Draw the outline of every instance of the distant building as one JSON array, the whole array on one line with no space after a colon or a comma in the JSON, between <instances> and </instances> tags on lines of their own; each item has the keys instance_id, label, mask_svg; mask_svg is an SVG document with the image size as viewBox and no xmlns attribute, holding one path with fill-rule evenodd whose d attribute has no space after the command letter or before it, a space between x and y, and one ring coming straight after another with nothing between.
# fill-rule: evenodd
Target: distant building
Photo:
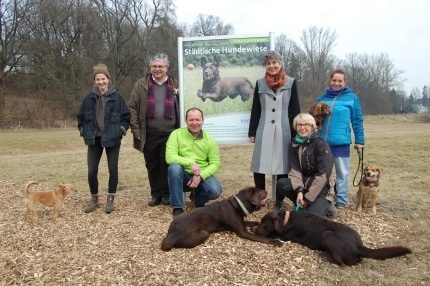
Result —
<instances>
[{"instance_id":1,"label":"distant building","mask_svg":"<svg viewBox=\"0 0 430 286\"><path fill-rule=\"evenodd\" d=\"M423 114L428 112L428 107L426 107L421 104L413 104L412 106L412 110L418 114Z\"/></svg>"}]
</instances>

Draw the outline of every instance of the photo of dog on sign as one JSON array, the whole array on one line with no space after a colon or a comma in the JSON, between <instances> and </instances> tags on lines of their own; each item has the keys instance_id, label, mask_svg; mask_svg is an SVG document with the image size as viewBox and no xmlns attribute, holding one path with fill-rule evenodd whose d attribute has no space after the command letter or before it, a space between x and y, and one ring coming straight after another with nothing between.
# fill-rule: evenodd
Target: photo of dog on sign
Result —
<instances>
[{"instance_id":1,"label":"photo of dog on sign","mask_svg":"<svg viewBox=\"0 0 430 286\"><path fill-rule=\"evenodd\" d=\"M219 102L228 97L233 99L240 95L242 102L249 100L253 94L254 90L254 87L248 78L244 77L220 77L219 62L215 54L212 61L208 61L207 57L201 56L201 62L203 82L202 89L198 89L197 96L203 101L209 99L215 102Z\"/></svg>"}]
</instances>

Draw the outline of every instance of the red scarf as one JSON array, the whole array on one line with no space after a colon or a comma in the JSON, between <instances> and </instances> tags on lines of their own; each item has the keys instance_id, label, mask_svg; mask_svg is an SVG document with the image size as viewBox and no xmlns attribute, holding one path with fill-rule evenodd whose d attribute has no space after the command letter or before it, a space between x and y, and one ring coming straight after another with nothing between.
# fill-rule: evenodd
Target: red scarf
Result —
<instances>
[{"instance_id":1,"label":"red scarf","mask_svg":"<svg viewBox=\"0 0 430 286\"><path fill-rule=\"evenodd\" d=\"M165 104L165 115L164 113L165 118L169 119L173 119L174 115L174 107L173 86L173 82L172 78L168 75L166 95ZM154 82L151 75L148 75L148 83L147 106L147 118L156 118L155 105Z\"/></svg>"},{"instance_id":2,"label":"red scarf","mask_svg":"<svg viewBox=\"0 0 430 286\"><path fill-rule=\"evenodd\" d=\"M266 82L269 87L270 87L275 93L277 89L285 84L287 77L286 73L282 68L279 73L275 75L271 75L266 72L265 77Z\"/></svg>"}]
</instances>

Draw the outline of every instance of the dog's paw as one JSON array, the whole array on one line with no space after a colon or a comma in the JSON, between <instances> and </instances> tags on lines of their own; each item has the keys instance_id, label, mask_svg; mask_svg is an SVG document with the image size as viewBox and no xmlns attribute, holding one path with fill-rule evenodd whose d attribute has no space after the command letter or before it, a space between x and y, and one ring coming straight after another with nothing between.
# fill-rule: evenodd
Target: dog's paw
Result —
<instances>
[{"instance_id":1,"label":"dog's paw","mask_svg":"<svg viewBox=\"0 0 430 286\"><path fill-rule=\"evenodd\" d=\"M202 96L202 91L200 88L197 92L197 96L200 97Z\"/></svg>"},{"instance_id":2,"label":"dog's paw","mask_svg":"<svg viewBox=\"0 0 430 286\"><path fill-rule=\"evenodd\" d=\"M280 240L272 239L271 239L270 243L274 246L281 247L283 244Z\"/></svg>"}]
</instances>

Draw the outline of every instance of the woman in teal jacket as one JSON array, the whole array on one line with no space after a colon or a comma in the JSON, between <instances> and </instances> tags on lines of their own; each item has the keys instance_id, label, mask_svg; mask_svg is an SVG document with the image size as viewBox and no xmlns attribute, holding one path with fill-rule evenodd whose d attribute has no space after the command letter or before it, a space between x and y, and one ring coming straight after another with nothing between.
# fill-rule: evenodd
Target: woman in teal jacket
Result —
<instances>
[{"instance_id":1,"label":"woman in teal jacket","mask_svg":"<svg viewBox=\"0 0 430 286\"><path fill-rule=\"evenodd\" d=\"M319 131L320 135L327 141L334 156L335 161L336 179L336 207L340 208L345 207L348 202L349 186L350 147L352 143L351 134L351 128L354 133L354 148L361 152L365 144L363 118L360 101L356 94L346 85L346 76L345 71L338 69L331 73L329 84L324 94L317 98L316 102L326 102L331 109L331 114L326 116L323 122L322 130Z\"/></svg>"}]
</instances>

